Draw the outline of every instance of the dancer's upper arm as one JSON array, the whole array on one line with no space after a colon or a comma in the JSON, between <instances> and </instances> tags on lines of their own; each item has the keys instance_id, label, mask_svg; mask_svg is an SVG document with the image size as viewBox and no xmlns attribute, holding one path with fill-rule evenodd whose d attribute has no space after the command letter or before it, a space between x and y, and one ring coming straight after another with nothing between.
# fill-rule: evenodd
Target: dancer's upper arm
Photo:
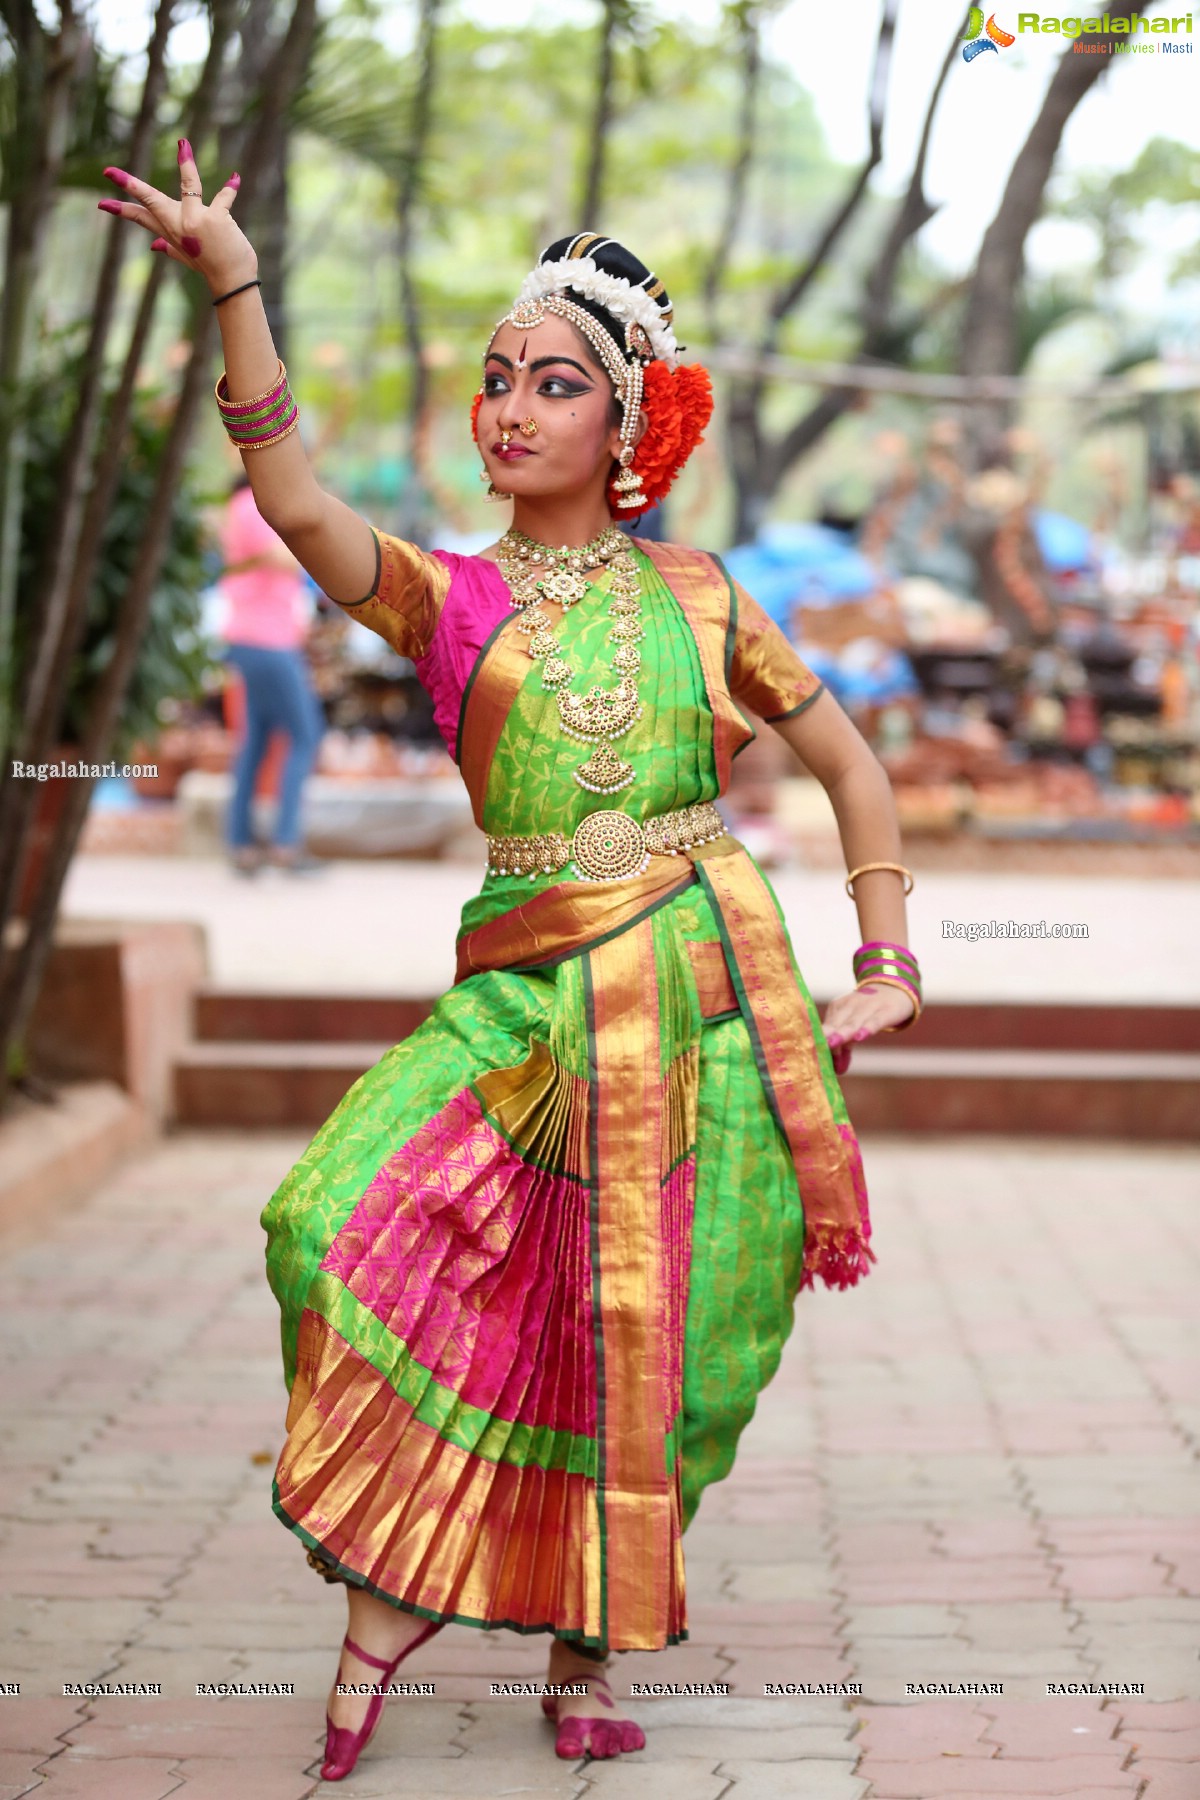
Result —
<instances>
[{"instance_id":1,"label":"dancer's upper arm","mask_svg":"<svg viewBox=\"0 0 1200 1800\"><path fill-rule=\"evenodd\" d=\"M337 497L320 489L320 503L274 528L329 599L386 640L402 656L415 658L429 650L450 581L450 572L442 559L375 528Z\"/></svg>"}]
</instances>

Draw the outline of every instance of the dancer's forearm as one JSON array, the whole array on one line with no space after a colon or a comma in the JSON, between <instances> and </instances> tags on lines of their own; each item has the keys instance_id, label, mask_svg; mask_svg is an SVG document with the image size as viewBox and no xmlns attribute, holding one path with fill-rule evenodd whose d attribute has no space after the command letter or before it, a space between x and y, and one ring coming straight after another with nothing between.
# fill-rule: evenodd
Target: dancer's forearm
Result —
<instances>
[{"instance_id":1,"label":"dancer's forearm","mask_svg":"<svg viewBox=\"0 0 1200 1800\"><path fill-rule=\"evenodd\" d=\"M827 691L816 702L792 718L781 721L774 727L828 792L836 819L848 870L873 862L903 862L902 847L893 794L886 772L849 717ZM878 940L904 945L908 942L902 878L887 870L860 875L853 886L863 943Z\"/></svg>"},{"instance_id":2,"label":"dancer's forearm","mask_svg":"<svg viewBox=\"0 0 1200 1800\"><path fill-rule=\"evenodd\" d=\"M885 771L869 751L870 761L859 761L827 791L835 814L848 871L876 862L903 863L902 847L891 786ZM903 878L891 870L871 870L858 876L852 886L862 943L883 942L906 945L908 941Z\"/></svg>"},{"instance_id":3,"label":"dancer's forearm","mask_svg":"<svg viewBox=\"0 0 1200 1800\"><path fill-rule=\"evenodd\" d=\"M308 522L320 511L323 498L298 431L266 449L241 452L259 512L287 541L283 527ZM268 391L277 379L279 360L258 287L251 287L224 302L215 310L219 324L228 396L232 401L247 401Z\"/></svg>"},{"instance_id":4,"label":"dancer's forearm","mask_svg":"<svg viewBox=\"0 0 1200 1800\"><path fill-rule=\"evenodd\" d=\"M317 583L336 601L357 601L371 589L375 574L375 547L368 528L355 511L320 487L310 464L299 431L266 448L240 452L259 511ZM229 399L246 401L267 391L276 379L279 362L258 287L252 287L225 300L218 309Z\"/></svg>"}]
</instances>

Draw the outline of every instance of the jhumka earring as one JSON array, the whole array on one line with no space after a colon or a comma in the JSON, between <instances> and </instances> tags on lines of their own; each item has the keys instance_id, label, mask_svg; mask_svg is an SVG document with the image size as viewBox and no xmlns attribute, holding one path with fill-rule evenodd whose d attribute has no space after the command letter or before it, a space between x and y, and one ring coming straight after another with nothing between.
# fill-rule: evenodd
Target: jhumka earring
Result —
<instances>
[{"instance_id":1,"label":"jhumka earring","mask_svg":"<svg viewBox=\"0 0 1200 1800\"><path fill-rule=\"evenodd\" d=\"M478 472L480 481L488 481L487 490L484 495L484 499L489 502L495 502L507 500L512 497L495 487L494 483L491 479L486 468Z\"/></svg>"},{"instance_id":2,"label":"jhumka earring","mask_svg":"<svg viewBox=\"0 0 1200 1800\"><path fill-rule=\"evenodd\" d=\"M537 435L539 428L536 419L529 417L521 421L519 428L521 435L527 438L531 438Z\"/></svg>"},{"instance_id":3,"label":"jhumka earring","mask_svg":"<svg viewBox=\"0 0 1200 1800\"><path fill-rule=\"evenodd\" d=\"M643 508L646 503L641 474L632 468L634 449L627 444L621 451L620 460L621 468L620 473L612 485L616 498L618 508Z\"/></svg>"}]
</instances>

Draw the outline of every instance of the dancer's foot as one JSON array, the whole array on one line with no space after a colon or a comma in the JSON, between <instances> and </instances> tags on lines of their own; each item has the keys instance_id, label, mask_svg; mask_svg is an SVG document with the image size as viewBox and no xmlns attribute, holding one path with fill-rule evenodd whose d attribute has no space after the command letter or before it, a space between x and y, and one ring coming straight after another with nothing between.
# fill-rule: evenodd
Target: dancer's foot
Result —
<instances>
[{"instance_id":1,"label":"dancer's foot","mask_svg":"<svg viewBox=\"0 0 1200 1800\"><path fill-rule=\"evenodd\" d=\"M547 1697L545 1709L558 1727L556 1754L563 1759L576 1759L586 1754L598 1759L645 1747L646 1739L641 1727L616 1703L605 1667L573 1651L565 1640L555 1639L551 1647L547 1680L551 1683L587 1683L588 1693Z\"/></svg>"},{"instance_id":2,"label":"dancer's foot","mask_svg":"<svg viewBox=\"0 0 1200 1800\"><path fill-rule=\"evenodd\" d=\"M230 864L234 873L246 877L258 875L263 866L263 854L258 846L239 846L232 850Z\"/></svg>"},{"instance_id":3,"label":"dancer's foot","mask_svg":"<svg viewBox=\"0 0 1200 1800\"><path fill-rule=\"evenodd\" d=\"M382 1680L381 1672L363 1661L344 1645L327 1705L328 1719L338 1728L357 1731L364 1723L372 1695L370 1690ZM356 1617L349 1633L352 1640L374 1657L389 1662L429 1626L429 1620L398 1611L382 1602L376 1602L386 1616L375 1620L364 1613L360 1603L354 1610ZM363 1693L338 1694L338 1684L363 1687Z\"/></svg>"}]
</instances>

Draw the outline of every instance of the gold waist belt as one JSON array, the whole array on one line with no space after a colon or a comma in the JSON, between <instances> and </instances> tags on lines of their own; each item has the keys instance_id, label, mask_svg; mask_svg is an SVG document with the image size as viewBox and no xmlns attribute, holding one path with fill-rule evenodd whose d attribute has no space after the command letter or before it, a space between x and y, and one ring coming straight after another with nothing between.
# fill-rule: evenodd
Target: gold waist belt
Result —
<instances>
[{"instance_id":1,"label":"gold waist belt","mask_svg":"<svg viewBox=\"0 0 1200 1800\"><path fill-rule=\"evenodd\" d=\"M664 813L641 822L617 810L598 810L583 818L570 838L560 832L524 837L487 836L488 874L525 875L551 874L571 863L579 879L598 881L625 879L645 871L651 855L672 855L723 836L727 828L714 804L705 802Z\"/></svg>"}]
</instances>

